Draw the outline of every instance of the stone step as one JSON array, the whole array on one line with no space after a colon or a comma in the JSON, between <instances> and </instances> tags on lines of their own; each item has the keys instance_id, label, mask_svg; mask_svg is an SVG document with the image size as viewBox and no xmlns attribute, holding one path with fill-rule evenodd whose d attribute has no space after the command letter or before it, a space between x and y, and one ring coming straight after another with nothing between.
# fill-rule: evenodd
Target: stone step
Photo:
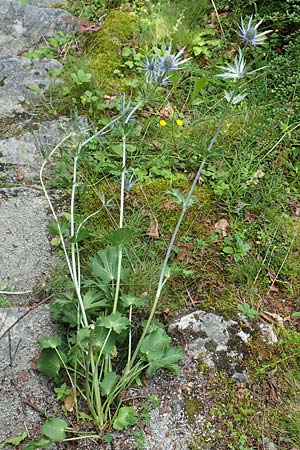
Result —
<instances>
[{"instance_id":1,"label":"stone step","mask_svg":"<svg viewBox=\"0 0 300 450\"><path fill-rule=\"evenodd\" d=\"M9 53L18 55L35 48L37 44L45 39L57 35L58 31L71 32L74 26L70 19L72 16L62 9L44 8L28 5L24 5L16 0L0 0L0 8L1 12L0 19L0 53ZM49 7L50 0L46 2L41 0L33 2L39 6L46 3Z\"/></svg>"}]
</instances>

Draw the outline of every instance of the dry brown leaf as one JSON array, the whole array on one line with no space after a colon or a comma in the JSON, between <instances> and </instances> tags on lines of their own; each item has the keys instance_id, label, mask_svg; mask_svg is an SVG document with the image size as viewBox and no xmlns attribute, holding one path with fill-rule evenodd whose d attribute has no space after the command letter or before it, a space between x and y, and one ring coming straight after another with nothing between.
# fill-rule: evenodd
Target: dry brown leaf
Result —
<instances>
[{"instance_id":1,"label":"dry brown leaf","mask_svg":"<svg viewBox=\"0 0 300 450\"><path fill-rule=\"evenodd\" d=\"M64 405L66 409L68 412L72 412L73 411L74 403L74 393L72 390L72 393L67 396L64 402Z\"/></svg>"},{"instance_id":2,"label":"dry brown leaf","mask_svg":"<svg viewBox=\"0 0 300 450\"><path fill-rule=\"evenodd\" d=\"M24 179L25 175L25 171L24 169L20 167L21 168L18 168L16 179L19 181L22 181Z\"/></svg>"},{"instance_id":3,"label":"dry brown leaf","mask_svg":"<svg viewBox=\"0 0 300 450\"><path fill-rule=\"evenodd\" d=\"M228 221L225 219L221 219L213 225L216 230L220 230L221 232L222 237L226 237L227 235L227 229L229 225Z\"/></svg>"},{"instance_id":4,"label":"dry brown leaf","mask_svg":"<svg viewBox=\"0 0 300 450\"><path fill-rule=\"evenodd\" d=\"M189 257L190 255L189 247L185 245L181 245L180 247L179 245L179 252L177 253L177 257L179 261L183 261Z\"/></svg>"},{"instance_id":5,"label":"dry brown leaf","mask_svg":"<svg viewBox=\"0 0 300 450\"><path fill-rule=\"evenodd\" d=\"M159 235L158 226L158 222L155 218L155 220L151 221L149 229L147 233L145 234L147 235L154 238L158 239L160 237Z\"/></svg>"},{"instance_id":6,"label":"dry brown leaf","mask_svg":"<svg viewBox=\"0 0 300 450\"><path fill-rule=\"evenodd\" d=\"M168 105L164 106L159 112L160 117L161 117L166 120L171 118L173 114L173 112L172 108Z\"/></svg>"},{"instance_id":7,"label":"dry brown leaf","mask_svg":"<svg viewBox=\"0 0 300 450\"><path fill-rule=\"evenodd\" d=\"M176 209L176 205L171 201L168 200L162 204L162 207L166 210L171 210Z\"/></svg>"},{"instance_id":8,"label":"dry brown leaf","mask_svg":"<svg viewBox=\"0 0 300 450\"><path fill-rule=\"evenodd\" d=\"M279 314L273 313L267 312L269 311L264 311L261 315L262 318L271 323L273 322L277 323L279 326L283 326L284 322L284 319Z\"/></svg>"}]
</instances>

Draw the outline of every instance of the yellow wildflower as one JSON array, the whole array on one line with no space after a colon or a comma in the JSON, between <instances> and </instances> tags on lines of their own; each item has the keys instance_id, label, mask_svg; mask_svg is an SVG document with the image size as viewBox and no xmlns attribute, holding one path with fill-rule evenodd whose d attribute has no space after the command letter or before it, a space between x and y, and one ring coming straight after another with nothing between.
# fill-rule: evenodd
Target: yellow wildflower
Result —
<instances>
[{"instance_id":1,"label":"yellow wildflower","mask_svg":"<svg viewBox=\"0 0 300 450\"><path fill-rule=\"evenodd\" d=\"M161 119L159 123L160 125L160 126L164 127L168 124L167 123L164 119Z\"/></svg>"},{"instance_id":2,"label":"yellow wildflower","mask_svg":"<svg viewBox=\"0 0 300 450\"><path fill-rule=\"evenodd\" d=\"M179 126L183 126L183 121L181 119L177 119L176 122L177 125Z\"/></svg>"}]
</instances>

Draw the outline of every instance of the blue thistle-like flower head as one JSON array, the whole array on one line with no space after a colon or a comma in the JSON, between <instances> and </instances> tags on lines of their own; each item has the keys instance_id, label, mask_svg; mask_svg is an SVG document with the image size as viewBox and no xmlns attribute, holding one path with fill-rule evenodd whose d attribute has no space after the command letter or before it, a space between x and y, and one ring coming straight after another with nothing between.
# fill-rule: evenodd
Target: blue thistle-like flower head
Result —
<instances>
[{"instance_id":1,"label":"blue thistle-like flower head","mask_svg":"<svg viewBox=\"0 0 300 450\"><path fill-rule=\"evenodd\" d=\"M150 60L146 55L143 65L142 69L145 73L146 83L153 82L159 81L158 80L160 76L160 69L158 65L157 59L153 56Z\"/></svg>"},{"instance_id":2,"label":"blue thistle-like flower head","mask_svg":"<svg viewBox=\"0 0 300 450\"><path fill-rule=\"evenodd\" d=\"M266 39L266 35L273 31L272 30L268 30L261 33L258 33L258 28L264 20L260 20L257 24L252 24L253 18L252 14L249 19L247 26L241 16L241 25L237 25L239 26L240 33L238 32L239 35L242 40L246 43L255 46L264 44Z\"/></svg>"},{"instance_id":3,"label":"blue thistle-like flower head","mask_svg":"<svg viewBox=\"0 0 300 450\"><path fill-rule=\"evenodd\" d=\"M236 55L232 64L228 63L224 66L217 66L224 71L220 74L218 74L215 76L224 79L230 79L237 80L244 77L253 75L259 71L267 67L267 66L262 67L251 71L249 70L244 57L241 48L238 49L238 54Z\"/></svg>"},{"instance_id":4,"label":"blue thistle-like flower head","mask_svg":"<svg viewBox=\"0 0 300 450\"><path fill-rule=\"evenodd\" d=\"M172 43L171 41L167 49L164 43L161 49L154 47L154 56L150 59L146 55L143 65L142 69L145 73L146 83L158 83L161 85L165 85L169 84L169 79L168 74L171 72L182 69L184 63L192 58L182 58L185 49L183 48L176 53L172 53Z\"/></svg>"},{"instance_id":5,"label":"blue thistle-like flower head","mask_svg":"<svg viewBox=\"0 0 300 450\"><path fill-rule=\"evenodd\" d=\"M168 49L164 43L161 51L157 48L154 49L155 53L157 57L158 65L162 73L166 74L170 72L182 69L182 65L192 58L182 58L185 48L183 48L176 53L172 53L172 42L170 41Z\"/></svg>"}]
</instances>

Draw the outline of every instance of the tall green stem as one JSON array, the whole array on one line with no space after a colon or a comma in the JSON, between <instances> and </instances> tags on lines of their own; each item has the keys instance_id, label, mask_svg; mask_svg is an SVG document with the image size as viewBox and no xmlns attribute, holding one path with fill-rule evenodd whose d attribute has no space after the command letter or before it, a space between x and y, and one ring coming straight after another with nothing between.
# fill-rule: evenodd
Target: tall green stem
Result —
<instances>
[{"instance_id":1,"label":"tall green stem","mask_svg":"<svg viewBox=\"0 0 300 450\"><path fill-rule=\"evenodd\" d=\"M200 177L208 156L206 156L202 161L199 167L194 179L191 187L185 200L180 216L178 220L169 245L161 268L160 275L155 297L149 316L142 334L138 342L135 350L130 362L129 369L133 364L137 356L143 341L148 332L158 304L163 286L165 282L165 275L169 259L179 230L187 210L193 193L199 181ZM234 93L233 93L227 107L226 111L221 119L217 129L207 148L207 153L209 154L215 143L219 135L222 130L228 113L234 97Z\"/></svg>"}]
</instances>

